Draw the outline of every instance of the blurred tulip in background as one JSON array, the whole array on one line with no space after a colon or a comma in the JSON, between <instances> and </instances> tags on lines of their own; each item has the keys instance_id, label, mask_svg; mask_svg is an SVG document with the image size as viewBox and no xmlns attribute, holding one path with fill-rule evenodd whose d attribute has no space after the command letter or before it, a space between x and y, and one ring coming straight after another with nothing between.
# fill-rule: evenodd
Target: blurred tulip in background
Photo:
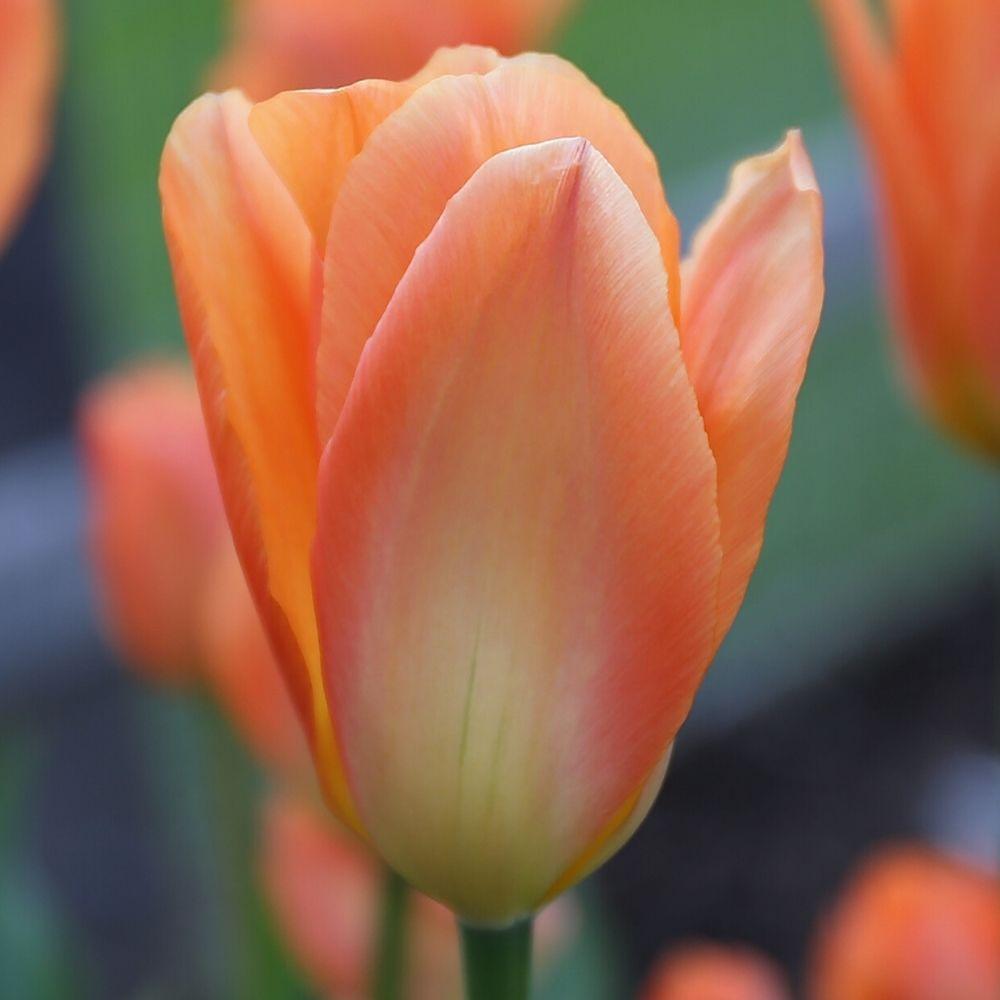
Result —
<instances>
[{"instance_id":1,"label":"blurred tulip in background","mask_svg":"<svg viewBox=\"0 0 1000 1000\"><path fill-rule=\"evenodd\" d=\"M890 295L903 353L915 389L934 418L959 439L994 458L1000 458L1000 287L995 276L1000 265L1000 5L994 0L898 0L887 4L887 29L882 32L864 0L819 0L843 81L868 150L875 177Z\"/></svg>"},{"instance_id":2,"label":"blurred tulip in background","mask_svg":"<svg viewBox=\"0 0 1000 1000\"><path fill-rule=\"evenodd\" d=\"M191 375L180 366L152 365L110 377L90 389L81 403L79 427L90 491L88 524L89 544L105 619L113 640L132 665L158 679L190 678L200 659L201 603L205 597L210 568L221 551L230 546L198 398Z\"/></svg>"},{"instance_id":3,"label":"blurred tulip in background","mask_svg":"<svg viewBox=\"0 0 1000 1000\"><path fill-rule=\"evenodd\" d=\"M49 146L59 48L56 0L0 0L0 123L3 139L3 150L0 156L0 251L5 247L30 195Z\"/></svg>"},{"instance_id":4,"label":"blurred tulip in background","mask_svg":"<svg viewBox=\"0 0 1000 1000\"><path fill-rule=\"evenodd\" d=\"M661 782L671 746L705 669L736 614L760 548L767 506L784 461L794 407L823 297L820 197L799 137L737 168L728 194L699 234L681 284L678 231L650 152L623 114L573 67L554 57L531 55L505 61L488 49L441 51L418 77L402 83L367 81L339 91L287 93L255 107L237 93L201 98L179 117L167 143L161 173L164 220L181 308L236 547L308 733L327 801L408 880L468 918L499 924L532 911L611 855L640 823Z\"/></svg>"},{"instance_id":5,"label":"blurred tulip in background","mask_svg":"<svg viewBox=\"0 0 1000 1000\"><path fill-rule=\"evenodd\" d=\"M229 49L214 69L211 83L218 88L239 87L252 99L260 100L286 90L321 87L337 87L367 78L401 79L418 71L437 48L467 43L491 46L510 55L541 43L575 0L427 0L419 4L403 0L231 0L232 40Z\"/></svg>"},{"instance_id":6,"label":"blurred tulip in background","mask_svg":"<svg viewBox=\"0 0 1000 1000\"><path fill-rule=\"evenodd\" d=\"M992 1000L1000 995L1000 879L916 846L889 847L872 856L855 874L821 925L813 959L811 995L816 1000Z\"/></svg>"},{"instance_id":7,"label":"blurred tulip in background","mask_svg":"<svg viewBox=\"0 0 1000 1000\"><path fill-rule=\"evenodd\" d=\"M680 946L666 953L655 968L641 994L640 1000L790 1000L791 994L781 970L770 960L748 948L701 943Z\"/></svg>"}]
</instances>

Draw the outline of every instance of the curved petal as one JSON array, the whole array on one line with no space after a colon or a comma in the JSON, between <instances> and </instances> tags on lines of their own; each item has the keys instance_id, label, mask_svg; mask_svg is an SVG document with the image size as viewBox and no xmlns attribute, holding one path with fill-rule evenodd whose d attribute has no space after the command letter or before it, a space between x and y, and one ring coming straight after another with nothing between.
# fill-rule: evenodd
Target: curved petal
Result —
<instances>
[{"instance_id":1,"label":"curved petal","mask_svg":"<svg viewBox=\"0 0 1000 1000\"><path fill-rule=\"evenodd\" d=\"M249 104L242 95L232 92L198 99L177 119L164 150L160 179L165 228L180 306L224 499L237 548L252 591L310 735L322 782L339 814L352 822L353 816L324 705L308 559L315 523L318 450L313 421L308 300L311 257L309 234L297 209L253 140L247 124Z\"/></svg>"},{"instance_id":2,"label":"curved petal","mask_svg":"<svg viewBox=\"0 0 1000 1000\"><path fill-rule=\"evenodd\" d=\"M80 407L79 426L88 484L88 541L108 629L132 664L159 680L189 679L197 663L198 608L211 555L226 537L226 527L195 384L188 371L166 364L139 369L104 380L88 390Z\"/></svg>"},{"instance_id":3,"label":"curved petal","mask_svg":"<svg viewBox=\"0 0 1000 1000\"><path fill-rule=\"evenodd\" d=\"M4 246L21 212L48 146L51 124L52 100L58 60L58 39L56 9L54 0L0 0L0 120L3 124L3 154L0 158L0 250Z\"/></svg>"},{"instance_id":4,"label":"curved petal","mask_svg":"<svg viewBox=\"0 0 1000 1000\"><path fill-rule=\"evenodd\" d=\"M317 366L317 406L320 441L326 441L335 425L365 342L371 335L420 243L427 237L448 201L483 163L499 151L554 138L580 136L589 139L610 162L634 194L660 243L672 298L678 296L678 227L665 201L654 157L622 112L579 72L553 56L526 55L509 61L484 76L444 77L427 84L376 130L349 169L334 209L326 252L323 312Z\"/></svg>"},{"instance_id":5,"label":"curved petal","mask_svg":"<svg viewBox=\"0 0 1000 1000\"><path fill-rule=\"evenodd\" d=\"M250 113L250 128L271 165L281 178L298 205L319 247L325 246L332 208L347 169L375 127L413 93L415 85L377 80L367 80L342 89L285 92L254 106Z\"/></svg>"},{"instance_id":6,"label":"curved petal","mask_svg":"<svg viewBox=\"0 0 1000 1000\"><path fill-rule=\"evenodd\" d=\"M764 955L745 947L692 943L673 948L659 960L642 991L639 1000L790 1000L791 994L786 980L780 968ZM861 1000L844 996L839 1000Z\"/></svg>"},{"instance_id":7,"label":"curved petal","mask_svg":"<svg viewBox=\"0 0 1000 1000\"><path fill-rule=\"evenodd\" d=\"M671 742L689 707L712 649L719 559L714 465L671 321L660 249L632 194L603 157L584 139L563 139L504 152L489 160L450 203L408 270L365 353L322 466L319 523L313 566L328 693L356 801L370 835L390 864L417 886L472 919L500 922L536 908L551 885L633 797Z\"/></svg>"},{"instance_id":8,"label":"curved petal","mask_svg":"<svg viewBox=\"0 0 1000 1000\"><path fill-rule=\"evenodd\" d=\"M822 203L809 160L798 134L793 132L775 152L745 161L735 168L727 195L697 235L684 269L681 344L718 469L718 498L723 557L719 596L719 642L737 614L762 544L766 514L787 453L795 402L820 316L823 293Z\"/></svg>"}]
</instances>

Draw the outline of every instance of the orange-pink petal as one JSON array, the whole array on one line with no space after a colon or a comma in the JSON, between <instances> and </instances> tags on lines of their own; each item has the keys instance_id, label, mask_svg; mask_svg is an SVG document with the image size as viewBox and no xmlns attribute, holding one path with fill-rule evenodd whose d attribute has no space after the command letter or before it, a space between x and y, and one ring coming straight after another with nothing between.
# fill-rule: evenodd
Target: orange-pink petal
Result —
<instances>
[{"instance_id":1,"label":"orange-pink petal","mask_svg":"<svg viewBox=\"0 0 1000 1000\"><path fill-rule=\"evenodd\" d=\"M739 608L762 545L766 513L787 453L796 399L819 320L823 296L822 203L809 160L797 133L792 133L775 152L747 160L734 169L728 193L696 237L683 277L681 344L718 469L718 499L723 558L719 592L718 640L724 636Z\"/></svg>"},{"instance_id":2,"label":"orange-pink petal","mask_svg":"<svg viewBox=\"0 0 1000 1000\"><path fill-rule=\"evenodd\" d=\"M374 131L348 170L334 209L326 251L323 310L317 366L317 408L320 439L325 442L335 425L352 380L359 357L421 242L430 232L450 198L490 156L510 148L559 137L582 136L594 144L630 188L661 245L662 257L670 278L670 295L676 307L678 294L678 228L665 200L654 157L623 113L579 72L554 56L526 55L506 62L485 75L445 76L425 85Z\"/></svg>"},{"instance_id":3,"label":"orange-pink petal","mask_svg":"<svg viewBox=\"0 0 1000 1000\"><path fill-rule=\"evenodd\" d=\"M3 152L0 156L0 251L4 247L24 207L49 144L54 85L57 73L59 47L56 5L54 0L0 0L0 121L3 131Z\"/></svg>"},{"instance_id":4,"label":"orange-pink petal","mask_svg":"<svg viewBox=\"0 0 1000 1000\"><path fill-rule=\"evenodd\" d=\"M509 150L490 159L451 201L414 258L366 350L323 462L314 573L327 691L358 811L381 854L412 883L470 918L501 921L530 911L640 788L661 759L684 718L714 645L719 548L714 465L671 318L660 248L632 193L600 153L583 139L565 139Z\"/></svg>"},{"instance_id":5,"label":"orange-pink petal","mask_svg":"<svg viewBox=\"0 0 1000 1000\"><path fill-rule=\"evenodd\" d=\"M165 228L182 315L230 525L247 578L311 740L322 784L339 815L354 820L324 702L308 558L315 525L318 448L314 425L309 300L312 253L309 232L295 204L261 152L248 127L249 103L238 92L200 97L177 119L164 150L160 179Z\"/></svg>"}]
</instances>

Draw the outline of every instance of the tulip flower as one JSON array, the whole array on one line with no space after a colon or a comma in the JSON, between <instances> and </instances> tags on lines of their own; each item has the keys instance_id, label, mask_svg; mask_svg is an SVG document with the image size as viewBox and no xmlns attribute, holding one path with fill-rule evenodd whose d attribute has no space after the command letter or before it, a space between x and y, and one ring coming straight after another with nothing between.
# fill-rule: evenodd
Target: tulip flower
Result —
<instances>
[{"instance_id":1,"label":"tulip flower","mask_svg":"<svg viewBox=\"0 0 1000 1000\"><path fill-rule=\"evenodd\" d=\"M184 322L230 525L251 589L308 732L321 784L332 809L408 881L479 927L501 926L529 914L599 865L632 834L660 787L673 742L710 660L736 614L761 545L766 511L786 454L793 412L822 301L821 203L799 135L735 169L729 191L700 232L681 276L678 230L649 150L622 112L575 68L553 56L528 55L508 60L469 48L440 52L420 75L406 82L366 81L341 90L287 93L255 106L235 92L201 97L178 118L167 142L161 170L164 223Z\"/></svg>"},{"instance_id":2,"label":"tulip flower","mask_svg":"<svg viewBox=\"0 0 1000 1000\"><path fill-rule=\"evenodd\" d=\"M301 88L341 86L366 78L398 79L416 73L438 47L468 43L487 45L512 54L531 47L547 36L574 0L427 0L417 5L410 0L236 0L232 3L233 42L212 73L215 87L237 87L257 101L284 91Z\"/></svg>"},{"instance_id":3,"label":"tulip flower","mask_svg":"<svg viewBox=\"0 0 1000 1000\"><path fill-rule=\"evenodd\" d=\"M921 847L901 845L880 850L856 873L820 927L812 963L812 996L817 1000L990 1000L1000 996L1000 879L948 859Z\"/></svg>"},{"instance_id":4,"label":"tulip flower","mask_svg":"<svg viewBox=\"0 0 1000 1000\"><path fill-rule=\"evenodd\" d=\"M1000 33L1000 6L993 0L896 0L887 5L888 34L878 30L864 0L819 0L843 80L869 153L876 184L889 289L902 348L915 391L933 417L955 437L995 458L1000 457L1000 303L995 276L1000 257L1000 81L997 69Z\"/></svg>"},{"instance_id":5,"label":"tulip flower","mask_svg":"<svg viewBox=\"0 0 1000 1000\"><path fill-rule=\"evenodd\" d=\"M90 498L88 525L89 545L104 614L110 634L129 659L151 677L163 680L188 679L198 661L200 604L210 566L222 545L230 545L197 393L189 372L163 364L112 377L96 385L84 396L79 419Z\"/></svg>"},{"instance_id":6,"label":"tulip flower","mask_svg":"<svg viewBox=\"0 0 1000 1000\"><path fill-rule=\"evenodd\" d=\"M747 948L707 944L693 944L672 949L661 958L641 994L642 1000L790 1000L791 995L785 979L780 970L767 958Z\"/></svg>"},{"instance_id":7,"label":"tulip flower","mask_svg":"<svg viewBox=\"0 0 1000 1000\"><path fill-rule=\"evenodd\" d=\"M360 1000L368 995L372 954L378 919L378 893L381 874L373 857L362 849L356 841L302 797L280 792L271 795L264 811L261 857L263 883L285 942L309 978L330 1000ZM409 905L410 930L404 995L411 1000L458 1000L462 993L458 942L449 911L426 897L415 895ZM574 934L577 915L568 897L546 908L539 921L539 950L543 969L558 957Z\"/></svg>"},{"instance_id":8,"label":"tulip flower","mask_svg":"<svg viewBox=\"0 0 1000 1000\"><path fill-rule=\"evenodd\" d=\"M4 149L0 161L0 250L4 247L24 207L48 146L58 48L55 0L0 0L0 120L3 124Z\"/></svg>"}]
</instances>

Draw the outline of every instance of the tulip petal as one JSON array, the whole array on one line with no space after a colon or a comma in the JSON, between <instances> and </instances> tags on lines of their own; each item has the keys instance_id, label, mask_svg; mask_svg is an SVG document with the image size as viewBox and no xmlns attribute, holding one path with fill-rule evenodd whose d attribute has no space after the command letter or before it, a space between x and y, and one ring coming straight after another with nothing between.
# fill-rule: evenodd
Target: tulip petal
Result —
<instances>
[{"instance_id":1,"label":"tulip petal","mask_svg":"<svg viewBox=\"0 0 1000 1000\"><path fill-rule=\"evenodd\" d=\"M719 561L715 468L671 319L659 246L631 193L601 154L584 139L562 139L503 152L490 159L449 203L433 232L420 248L367 347L321 467L319 517L313 567L328 697L365 828L389 863L420 888L473 919L503 921L528 911L635 796L666 751L687 711L712 649Z\"/></svg>"},{"instance_id":2,"label":"tulip petal","mask_svg":"<svg viewBox=\"0 0 1000 1000\"><path fill-rule=\"evenodd\" d=\"M58 48L55 3L51 0L0 0L0 121L3 127L4 150L0 158L0 250L4 246L21 212L48 145L53 86L56 74Z\"/></svg>"},{"instance_id":3,"label":"tulip petal","mask_svg":"<svg viewBox=\"0 0 1000 1000\"><path fill-rule=\"evenodd\" d=\"M249 104L242 95L232 92L199 98L176 121L165 148L160 179L165 228L182 315L227 512L241 561L298 707L308 727L322 781L338 812L348 821L354 820L323 701L308 555L315 523L318 452L312 409L308 299L311 252L308 232L297 209L253 140L247 124Z\"/></svg>"},{"instance_id":4,"label":"tulip petal","mask_svg":"<svg viewBox=\"0 0 1000 1000\"><path fill-rule=\"evenodd\" d=\"M610 162L634 194L661 245L673 302L678 294L678 227L665 201L654 157L622 112L577 70L553 56L526 55L508 61L487 75L445 76L424 86L374 132L349 169L334 209L326 252L323 312L317 364L317 407L320 441L326 441L335 425L365 343L371 335L420 243L430 232L447 203L483 162L502 150L558 137L581 136L590 140Z\"/></svg>"},{"instance_id":5,"label":"tulip petal","mask_svg":"<svg viewBox=\"0 0 1000 1000\"><path fill-rule=\"evenodd\" d=\"M787 453L797 395L820 316L823 292L822 204L809 160L798 134L793 132L775 152L744 161L735 168L727 195L697 235L683 275L682 347L718 469L718 498L723 557L719 596L719 642L738 611L761 547L767 510Z\"/></svg>"},{"instance_id":6,"label":"tulip petal","mask_svg":"<svg viewBox=\"0 0 1000 1000\"><path fill-rule=\"evenodd\" d=\"M267 158L297 203L319 247L324 247L332 208L349 164L361 149L374 128L407 99L415 88L410 84L369 79L338 90L290 91L255 105L250 114L251 131Z\"/></svg>"}]
</instances>

